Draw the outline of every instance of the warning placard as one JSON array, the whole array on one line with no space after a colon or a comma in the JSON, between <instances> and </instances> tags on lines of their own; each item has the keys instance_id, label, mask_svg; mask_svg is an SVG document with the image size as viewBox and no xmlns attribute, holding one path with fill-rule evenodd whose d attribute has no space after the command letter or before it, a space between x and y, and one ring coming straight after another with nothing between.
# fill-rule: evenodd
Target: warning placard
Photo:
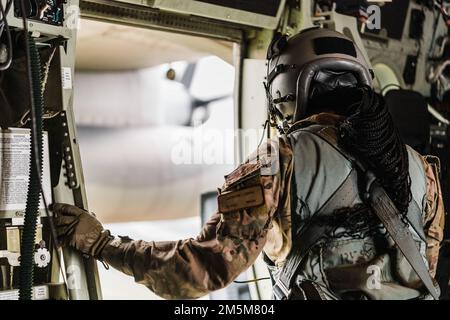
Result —
<instances>
[{"instance_id":1,"label":"warning placard","mask_svg":"<svg viewBox=\"0 0 450 320\"><path fill-rule=\"evenodd\" d=\"M0 131L0 183L0 211L20 211L25 209L28 187L30 164L30 156L31 152L30 145L30 130L26 129L12 129ZM50 175L47 134L44 132L44 148L42 183L43 188L47 203L51 203L51 190ZM40 207L44 208L42 198Z\"/></svg>"}]
</instances>

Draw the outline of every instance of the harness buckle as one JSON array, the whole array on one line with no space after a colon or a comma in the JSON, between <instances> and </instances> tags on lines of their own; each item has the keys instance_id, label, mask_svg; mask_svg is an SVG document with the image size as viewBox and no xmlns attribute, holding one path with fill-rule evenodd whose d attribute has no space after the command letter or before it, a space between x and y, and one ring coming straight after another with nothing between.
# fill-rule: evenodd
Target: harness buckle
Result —
<instances>
[{"instance_id":1,"label":"harness buckle","mask_svg":"<svg viewBox=\"0 0 450 320\"><path fill-rule=\"evenodd\" d=\"M292 290L286 287L284 283L282 281L278 280L277 280L273 287L273 293L275 300L289 300L291 296Z\"/></svg>"}]
</instances>

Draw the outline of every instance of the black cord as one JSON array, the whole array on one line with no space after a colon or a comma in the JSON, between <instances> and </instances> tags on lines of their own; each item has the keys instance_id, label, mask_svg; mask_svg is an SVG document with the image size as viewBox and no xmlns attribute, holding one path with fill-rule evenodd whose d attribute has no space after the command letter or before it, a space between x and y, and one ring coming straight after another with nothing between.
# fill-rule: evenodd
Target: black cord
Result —
<instances>
[{"instance_id":1,"label":"black cord","mask_svg":"<svg viewBox=\"0 0 450 320\"><path fill-rule=\"evenodd\" d=\"M266 131L269 124L270 120L266 120L263 127L263 131L258 145L258 149L260 147L264 139L265 133L265 131Z\"/></svg>"},{"instance_id":2,"label":"black cord","mask_svg":"<svg viewBox=\"0 0 450 320\"><path fill-rule=\"evenodd\" d=\"M27 25L27 20L25 16L25 5L24 0L20 1L23 22L24 46L26 61L26 69L30 107L31 111L31 136L30 175L27 198L24 226L21 241L21 252L19 298L21 300L32 300L32 292L34 280L34 273L33 254L35 241L37 212L39 208L39 204L40 192L36 192L36 185L40 185L41 171L40 161L41 153L41 128L38 128L39 123L38 114L39 111L36 106L36 95L35 87L37 79L35 77L31 60L31 45Z\"/></svg>"},{"instance_id":3,"label":"black cord","mask_svg":"<svg viewBox=\"0 0 450 320\"><path fill-rule=\"evenodd\" d=\"M11 33L7 20L7 15L11 6L11 2L7 3L6 9L5 9L1 0L0 1L0 10L2 17L1 22L2 20L2 23L0 33L0 38L2 35L4 30L6 30L7 48L7 57L6 61L0 64L0 71L2 71L7 70L10 66L12 62L12 58L13 54L12 49L12 40Z\"/></svg>"},{"instance_id":4,"label":"black cord","mask_svg":"<svg viewBox=\"0 0 450 320\"><path fill-rule=\"evenodd\" d=\"M244 284L257 282L265 280L271 280L271 278L270 277L266 277L264 278L259 278L250 280L242 281L232 281L235 283L240 284Z\"/></svg>"},{"instance_id":5,"label":"black cord","mask_svg":"<svg viewBox=\"0 0 450 320\"><path fill-rule=\"evenodd\" d=\"M35 101L33 93L33 83L32 74L31 57L29 40L29 36L27 24L27 19L24 13L25 11L25 7L24 0L20 0L22 17L23 24L24 40L25 51L26 65L26 69L27 79L29 88L29 95L31 114L31 130L33 134L37 137L37 120L34 116L36 113L36 108ZM34 149L35 161L35 165L38 172L39 181L41 182L40 167L40 158L38 153L39 147L39 143L36 139L32 142Z\"/></svg>"}]
</instances>

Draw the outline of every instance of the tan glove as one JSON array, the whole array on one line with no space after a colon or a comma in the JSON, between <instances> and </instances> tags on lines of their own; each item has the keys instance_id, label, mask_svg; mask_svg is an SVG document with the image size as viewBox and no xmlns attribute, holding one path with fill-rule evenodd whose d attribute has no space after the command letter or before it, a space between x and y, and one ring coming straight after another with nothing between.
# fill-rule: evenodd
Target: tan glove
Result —
<instances>
[{"instance_id":1,"label":"tan glove","mask_svg":"<svg viewBox=\"0 0 450 320\"><path fill-rule=\"evenodd\" d=\"M55 217L54 220L57 231L58 240L61 244L72 247L84 254L91 256L97 259L101 260L101 253L103 249L110 241L114 239L109 230L105 230L100 222L96 219L94 215L84 210L72 205L58 203L51 206Z\"/></svg>"}]
</instances>

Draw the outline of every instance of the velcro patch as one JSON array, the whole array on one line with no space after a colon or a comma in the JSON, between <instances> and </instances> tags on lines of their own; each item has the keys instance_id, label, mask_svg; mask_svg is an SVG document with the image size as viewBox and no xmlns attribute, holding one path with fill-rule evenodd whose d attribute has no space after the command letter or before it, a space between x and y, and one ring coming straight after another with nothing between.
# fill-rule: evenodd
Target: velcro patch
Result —
<instances>
[{"instance_id":1,"label":"velcro patch","mask_svg":"<svg viewBox=\"0 0 450 320\"><path fill-rule=\"evenodd\" d=\"M236 191L226 192L218 196L218 208L220 213L227 213L258 206L264 204L264 197L263 190L261 185L258 185L243 189L241 189Z\"/></svg>"},{"instance_id":2,"label":"velcro patch","mask_svg":"<svg viewBox=\"0 0 450 320\"><path fill-rule=\"evenodd\" d=\"M259 147L257 151L250 155L246 162L242 164L232 172L225 176L225 181L224 190L228 189L231 187L258 176L272 176L277 174L280 170L279 157L279 141L270 140L266 143Z\"/></svg>"}]
</instances>

